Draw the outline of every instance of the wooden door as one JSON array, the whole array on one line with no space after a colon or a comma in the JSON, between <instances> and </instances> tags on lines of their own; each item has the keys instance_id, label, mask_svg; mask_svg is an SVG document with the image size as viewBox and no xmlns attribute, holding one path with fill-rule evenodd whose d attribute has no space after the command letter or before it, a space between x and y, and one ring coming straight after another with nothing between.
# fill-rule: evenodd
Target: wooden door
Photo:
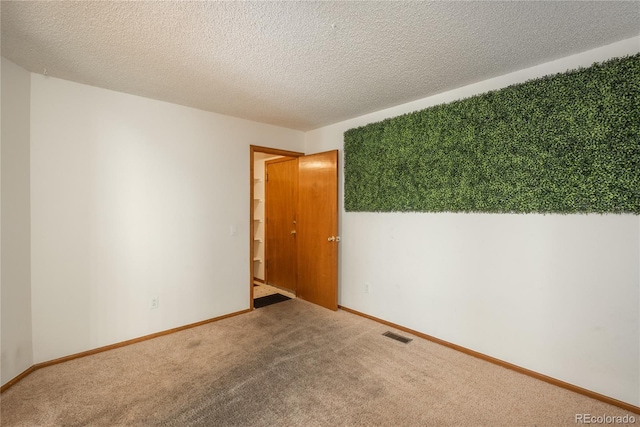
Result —
<instances>
[{"instance_id":1,"label":"wooden door","mask_svg":"<svg viewBox=\"0 0 640 427\"><path fill-rule=\"evenodd\" d=\"M337 168L338 154L337 150L328 152L299 157L298 164L298 279L297 296L311 302L336 311L338 304L338 214L338 175Z\"/></svg>"},{"instance_id":2,"label":"wooden door","mask_svg":"<svg viewBox=\"0 0 640 427\"><path fill-rule=\"evenodd\" d=\"M297 159L284 158L265 162L266 180L265 185L265 217L266 221L265 228L265 279L265 283L296 293L297 268L296 243L296 220L298 177L298 163Z\"/></svg>"}]
</instances>

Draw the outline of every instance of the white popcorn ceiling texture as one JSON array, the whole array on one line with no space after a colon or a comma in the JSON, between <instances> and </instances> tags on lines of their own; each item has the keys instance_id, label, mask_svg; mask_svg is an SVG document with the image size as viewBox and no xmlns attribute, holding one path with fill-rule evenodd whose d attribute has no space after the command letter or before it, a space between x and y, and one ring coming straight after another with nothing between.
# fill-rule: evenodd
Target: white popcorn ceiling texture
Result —
<instances>
[{"instance_id":1,"label":"white popcorn ceiling texture","mask_svg":"<svg viewBox=\"0 0 640 427\"><path fill-rule=\"evenodd\" d=\"M92 1L17 2L1 1L2 55L29 70L68 80L295 129L309 130L611 43L640 34L640 2L128 2Z\"/></svg>"}]
</instances>

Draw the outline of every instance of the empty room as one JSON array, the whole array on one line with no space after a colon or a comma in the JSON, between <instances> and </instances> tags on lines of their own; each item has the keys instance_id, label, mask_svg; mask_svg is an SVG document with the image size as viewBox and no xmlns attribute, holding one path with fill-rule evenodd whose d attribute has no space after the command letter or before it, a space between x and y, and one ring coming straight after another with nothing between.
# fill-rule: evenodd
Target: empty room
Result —
<instances>
[{"instance_id":1,"label":"empty room","mask_svg":"<svg viewBox=\"0 0 640 427\"><path fill-rule=\"evenodd\" d=\"M640 425L640 4L636 1L426 2L2 1L1 6L1 192L0 422L1 426L517 426Z\"/></svg>"}]
</instances>

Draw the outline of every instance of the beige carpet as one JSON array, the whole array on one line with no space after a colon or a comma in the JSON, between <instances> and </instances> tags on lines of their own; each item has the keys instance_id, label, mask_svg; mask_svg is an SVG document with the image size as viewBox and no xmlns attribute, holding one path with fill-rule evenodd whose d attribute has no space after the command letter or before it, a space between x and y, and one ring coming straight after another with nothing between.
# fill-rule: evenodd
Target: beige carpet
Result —
<instances>
[{"instance_id":1,"label":"beige carpet","mask_svg":"<svg viewBox=\"0 0 640 427\"><path fill-rule=\"evenodd\" d=\"M103 353L38 370L0 396L1 426L352 426L575 426L575 413L598 415L626 415L625 411L505 369L418 338L406 345L380 335L390 328L340 310L335 313L299 300L291 300L259 309L247 314Z\"/></svg>"}]
</instances>

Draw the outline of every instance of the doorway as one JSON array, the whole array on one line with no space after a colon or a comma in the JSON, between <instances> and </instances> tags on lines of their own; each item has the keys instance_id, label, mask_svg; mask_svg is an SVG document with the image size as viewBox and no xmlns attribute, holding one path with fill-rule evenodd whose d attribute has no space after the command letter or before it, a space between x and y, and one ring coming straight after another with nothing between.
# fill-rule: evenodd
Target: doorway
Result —
<instances>
[{"instance_id":1,"label":"doorway","mask_svg":"<svg viewBox=\"0 0 640 427\"><path fill-rule=\"evenodd\" d=\"M251 253L250 272L250 308L254 309L254 280L260 283L262 273L265 285L275 285L277 289L292 292L298 297L333 310L337 310L337 267L338 257L337 188L337 151L315 154L306 156L302 153L257 146L250 146L250 195L251 199L250 222L250 249ZM265 155L282 156L265 162L270 174L262 174L260 165L256 166L256 159ZM261 215L261 203L265 209Z\"/></svg>"}]
</instances>

